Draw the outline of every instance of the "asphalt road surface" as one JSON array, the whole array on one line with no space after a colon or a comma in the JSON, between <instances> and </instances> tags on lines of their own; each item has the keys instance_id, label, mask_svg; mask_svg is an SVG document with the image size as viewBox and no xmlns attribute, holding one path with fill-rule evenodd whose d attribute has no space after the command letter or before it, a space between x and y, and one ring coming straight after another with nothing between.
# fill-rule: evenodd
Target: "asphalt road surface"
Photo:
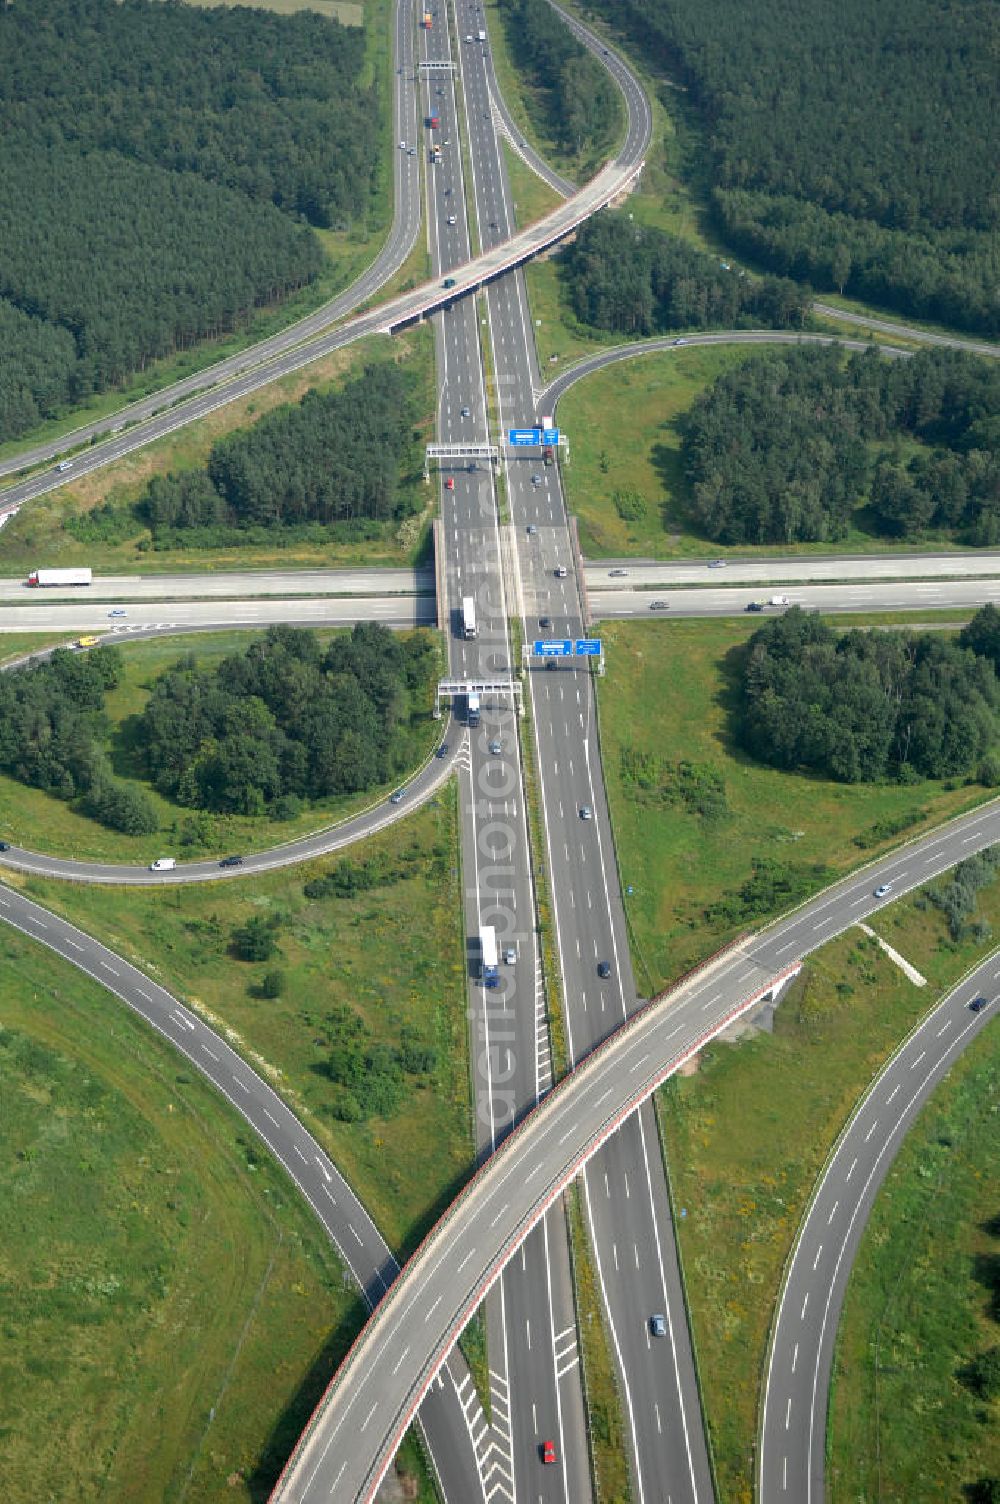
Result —
<instances>
[{"instance_id":1,"label":"asphalt road surface","mask_svg":"<svg viewBox=\"0 0 1000 1504\"><path fill-rule=\"evenodd\" d=\"M760 619L791 606L827 613L885 613L954 609L972 612L987 603L1000 604L1000 576L935 582L888 581L859 584L793 585L782 586L775 592L747 587L687 589L659 594L634 589L589 591L590 610L595 620L640 617L706 617L743 615L752 602L768 601L773 593L788 597L782 606L767 605L758 615ZM666 608L652 609L651 600L666 601Z\"/></svg>"},{"instance_id":2,"label":"asphalt road surface","mask_svg":"<svg viewBox=\"0 0 1000 1504\"><path fill-rule=\"evenodd\" d=\"M106 603L79 595L65 602L38 601L26 606L0 606L0 633L64 632L88 635L155 628L165 632L236 628L262 628L278 623L306 626L348 626L360 621L378 621L389 626L404 628L436 624L436 604L433 594L422 596L358 596L280 599L274 598L130 603L127 607L110 609Z\"/></svg>"},{"instance_id":3,"label":"asphalt road surface","mask_svg":"<svg viewBox=\"0 0 1000 1504\"><path fill-rule=\"evenodd\" d=\"M866 582L892 580L913 583L924 581L1000 576L1000 552L980 549L974 552L937 554L908 552L862 555L806 555L768 558L764 557L738 558L728 553L724 561L713 562L707 559L661 561L618 557L587 563L584 573L589 591L610 592L619 589L634 591L652 587L730 587L740 584L773 585L784 587L792 583Z\"/></svg>"},{"instance_id":4,"label":"asphalt road surface","mask_svg":"<svg viewBox=\"0 0 1000 1504\"><path fill-rule=\"evenodd\" d=\"M827 1162L800 1229L779 1300L770 1349L759 1440L759 1499L762 1504L784 1504L790 1500L822 1504L825 1486L825 1447L828 1401L837 1330L850 1272L877 1194L909 1129L932 1092L965 1048L994 1019L1000 1007L1000 955L996 952L958 985L905 1040L859 1103ZM977 997L988 999L988 1006L976 1014L968 1006Z\"/></svg>"},{"instance_id":5,"label":"asphalt road surface","mask_svg":"<svg viewBox=\"0 0 1000 1504\"><path fill-rule=\"evenodd\" d=\"M53 601L175 601L179 599L227 598L249 600L258 597L278 595L344 596L348 595L385 596L434 591L433 570L365 568L206 572L192 575L95 575L90 586L28 588L24 578L0 579L0 602L16 602L34 607Z\"/></svg>"},{"instance_id":6,"label":"asphalt road surface","mask_svg":"<svg viewBox=\"0 0 1000 1504\"><path fill-rule=\"evenodd\" d=\"M134 965L61 918L12 889L0 885L0 919L35 942L43 944L118 997L196 1068L252 1128L314 1211L371 1308L375 1308L398 1273L398 1263L365 1208L324 1150L261 1076L195 1013ZM462 1398L471 1382L462 1354L453 1352L419 1411L422 1430L451 1504L467 1504L480 1497L478 1469L465 1424Z\"/></svg>"},{"instance_id":7,"label":"asphalt road surface","mask_svg":"<svg viewBox=\"0 0 1000 1504\"><path fill-rule=\"evenodd\" d=\"M965 857L1000 840L1000 801L994 801L851 875L717 959L675 991L637 1014L551 1093L483 1167L405 1269L335 1379L274 1496L282 1500L308 1501L329 1497L331 1481L338 1500L368 1500L393 1455L409 1416L475 1305L547 1207L596 1149L664 1078L775 985L803 956L902 894L929 881ZM883 884L890 893L875 895Z\"/></svg>"}]
</instances>

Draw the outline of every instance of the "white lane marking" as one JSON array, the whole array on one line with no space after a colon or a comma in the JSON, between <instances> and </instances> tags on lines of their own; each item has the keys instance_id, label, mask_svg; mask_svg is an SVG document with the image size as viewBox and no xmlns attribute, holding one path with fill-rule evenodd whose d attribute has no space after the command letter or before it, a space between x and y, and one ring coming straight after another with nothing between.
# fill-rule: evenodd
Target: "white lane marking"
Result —
<instances>
[{"instance_id":1,"label":"white lane marking","mask_svg":"<svg viewBox=\"0 0 1000 1504\"><path fill-rule=\"evenodd\" d=\"M332 1177L319 1157L320 1156L314 1156L319 1167L326 1181L330 1184Z\"/></svg>"},{"instance_id":2,"label":"white lane marking","mask_svg":"<svg viewBox=\"0 0 1000 1504\"><path fill-rule=\"evenodd\" d=\"M814 1260L813 1269L814 1273L817 1268L821 1258L823 1249L823 1245L821 1243L818 1248L816 1256Z\"/></svg>"},{"instance_id":3,"label":"white lane marking","mask_svg":"<svg viewBox=\"0 0 1000 1504\"><path fill-rule=\"evenodd\" d=\"M856 1156L850 1166L845 1177L845 1182L849 1181L858 1162Z\"/></svg>"},{"instance_id":4,"label":"white lane marking","mask_svg":"<svg viewBox=\"0 0 1000 1504\"><path fill-rule=\"evenodd\" d=\"M469 1251L462 1260L457 1267L456 1273L460 1273L461 1271L474 1255L476 1249L470 1249Z\"/></svg>"},{"instance_id":5,"label":"white lane marking","mask_svg":"<svg viewBox=\"0 0 1000 1504\"><path fill-rule=\"evenodd\" d=\"M239 1086L246 1094L249 1094L249 1089L244 1081L236 1075L234 1073L232 1077L235 1085Z\"/></svg>"},{"instance_id":6,"label":"white lane marking","mask_svg":"<svg viewBox=\"0 0 1000 1504\"><path fill-rule=\"evenodd\" d=\"M799 1344L797 1341L794 1345L791 1364L791 1372L794 1376L796 1370L798 1354L799 1352Z\"/></svg>"},{"instance_id":7,"label":"white lane marking","mask_svg":"<svg viewBox=\"0 0 1000 1504\"><path fill-rule=\"evenodd\" d=\"M916 1068L925 1057L926 1055L926 1049L920 1053L920 1054L913 1062L910 1067L911 1071Z\"/></svg>"},{"instance_id":8,"label":"white lane marking","mask_svg":"<svg viewBox=\"0 0 1000 1504\"><path fill-rule=\"evenodd\" d=\"M294 1151L299 1157L304 1164L308 1164L308 1160L306 1156L297 1144L293 1144Z\"/></svg>"},{"instance_id":9,"label":"white lane marking","mask_svg":"<svg viewBox=\"0 0 1000 1504\"><path fill-rule=\"evenodd\" d=\"M443 1295L439 1295L428 1310L425 1316L425 1324L429 1321L431 1317L443 1298Z\"/></svg>"},{"instance_id":10,"label":"white lane marking","mask_svg":"<svg viewBox=\"0 0 1000 1504\"><path fill-rule=\"evenodd\" d=\"M832 1222L839 1206L839 1200L836 1199L829 1215L827 1225L829 1226Z\"/></svg>"},{"instance_id":11,"label":"white lane marking","mask_svg":"<svg viewBox=\"0 0 1000 1504\"><path fill-rule=\"evenodd\" d=\"M897 1083L887 1098L887 1105L891 1103L900 1090L900 1083Z\"/></svg>"},{"instance_id":12,"label":"white lane marking","mask_svg":"<svg viewBox=\"0 0 1000 1504\"><path fill-rule=\"evenodd\" d=\"M104 969L116 976L120 975L119 971L115 968L111 966L108 962L101 960L99 964Z\"/></svg>"},{"instance_id":13,"label":"white lane marking","mask_svg":"<svg viewBox=\"0 0 1000 1504\"><path fill-rule=\"evenodd\" d=\"M875 1119L865 1136L864 1141L866 1144L873 1135L877 1128L878 1124L878 1119Z\"/></svg>"},{"instance_id":14,"label":"white lane marking","mask_svg":"<svg viewBox=\"0 0 1000 1504\"><path fill-rule=\"evenodd\" d=\"M220 1057L214 1052L208 1046L202 1042L201 1047L204 1052L218 1064Z\"/></svg>"},{"instance_id":15,"label":"white lane marking","mask_svg":"<svg viewBox=\"0 0 1000 1504\"><path fill-rule=\"evenodd\" d=\"M807 1291L804 1298L800 1314L800 1321L804 1319L809 1298L809 1292Z\"/></svg>"},{"instance_id":16,"label":"white lane marking","mask_svg":"<svg viewBox=\"0 0 1000 1504\"><path fill-rule=\"evenodd\" d=\"M398 1371L410 1350L408 1345L401 1354L392 1370L392 1374L395 1375Z\"/></svg>"}]
</instances>

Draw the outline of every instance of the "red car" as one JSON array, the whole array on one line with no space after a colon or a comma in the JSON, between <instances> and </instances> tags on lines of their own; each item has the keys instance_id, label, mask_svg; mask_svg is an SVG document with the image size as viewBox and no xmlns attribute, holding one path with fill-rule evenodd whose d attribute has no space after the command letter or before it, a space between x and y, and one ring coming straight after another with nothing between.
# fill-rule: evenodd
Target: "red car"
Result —
<instances>
[{"instance_id":1,"label":"red car","mask_svg":"<svg viewBox=\"0 0 1000 1504\"><path fill-rule=\"evenodd\" d=\"M557 1460L556 1448L554 1441L548 1440L543 1443L542 1448L542 1458L543 1464L555 1464Z\"/></svg>"},{"instance_id":2,"label":"red car","mask_svg":"<svg viewBox=\"0 0 1000 1504\"><path fill-rule=\"evenodd\" d=\"M445 488L450 491L453 491L455 486L454 478L450 476L445 479Z\"/></svg>"}]
</instances>

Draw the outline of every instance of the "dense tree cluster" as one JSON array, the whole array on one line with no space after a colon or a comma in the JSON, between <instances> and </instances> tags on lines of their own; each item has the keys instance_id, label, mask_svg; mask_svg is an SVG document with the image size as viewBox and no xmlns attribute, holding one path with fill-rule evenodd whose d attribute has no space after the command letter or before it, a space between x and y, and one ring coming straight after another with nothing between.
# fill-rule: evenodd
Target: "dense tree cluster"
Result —
<instances>
[{"instance_id":1,"label":"dense tree cluster","mask_svg":"<svg viewBox=\"0 0 1000 1504\"><path fill-rule=\"evenodd\" d=\"M903 311L988 331L1000 329L996 252L999 206L994 187L1000 155L1000 118L996 109L996 13L990 0L970 0L957 9L947 0L849 0L834 8L818 0L762 0L751 8L726 0L608 0L606 11L684 84L707 125L716 210L730 240L773 270L872 298Z\"/></svg>"},{"instance_id":2,"label":"dense tree cluster","mask_svg":"<svg viewBox=\"0 0 1000 1504\"><path fill-rule=\"evenodd\" d=\"M605 69L557 18L544 0L501 0L499 9L512 57L528 84L545 133L566 152L578 157L585 152L588 157L601 155L611 140L620 118L619 96Z\"/></svg>"},{"instance_id":3,"label":"dense tree cluster","mask_svg":"<svg viewBox=\"0 0 1000 1504\"><path fill-rule=\"evenodd\" d=\"M272 203L319 226L344 228L367 212L379 137L372 127L378 109L375 85L365 82L365 33L305 10L289 17L251 8L204 8L159 0L33 0L0 8L0 120L6 151L16 144L73 146L82 152L115 153L134 162L198 176L260 203Z\"/></svg>"},{"instance_id":4,"label":"dense tree cluster","mask_svg":"<svg viewBox=\"0 0 1000 1504\"><path fill-rule=\"evenodd\" d=\"M213 811L257 815L272 809L283 797L318 798L357 792L389 779L415 757L413 726L426 711L430 685L437 667L432 639L422 632L403 638L377 624L358 624L348 638L337 638L325 650L310 631L272 627L264 638L212 668L201 667L191 655L157 680L136 732L154 786L183 805Z\"/></svg>"},{"instance_id":5,"label":"dense tree cluster","mask_svg":"<svg viewBox=\"0 0 1000 1504\"><path fill-rule=\"evenodd\" d=\"M321 248L302 222L345 228L363 216L371 200L378 145L376 93L363 78L364 34L307 12L284 18L259 10L205 9L157 0L32 0L31 5L0 5L0 132L4 145L0 204L0 442L197 340L237 328L257 306L272 302L314 278L323 262Z\"/></svg>"},{"instance_id":6,"label":"dense tree cluster","mask_svg":"<svg viewBox=\"0 0 1000 1504\"><path fill-rule=\"evenodd\" d=\"M141 791L114 780L103 748L109 727L104 709L105 692L118 684L121 674L121 654L110 646L82 654L57 649L48 661L0 674L0 769L19 781L67 801L80 800L83 811L111 827L133 835L156 830L158 822L150 801Z\"/></svg>"},{"instance_id":7,"label":"dense tree cluster","mask_svg":"<svg viewBox=\"0 0 1000 1504\"><path fill-rule=\"evenodd\" d=\"M1000 685L993 663L959 641L937 633L865 632L856 630L838 635L818 617L794 608L757 631L748 644L742 688L742 738L752 756L783 769L808 769L842 782L953 777L971 773L1000 737Z\"/></svg>"},{"instance_id":8,"label":"dense tree cluster","mask_svg":"<svg viewBox=\"0 0 1000 1504\"><path fill-rule=\"evenodd\" d=\"M910 360L884 360L874 350L845 359L838 349L811 346L754 358L719 377L683 418L682 456L697 524L711 539L728 544L831 540L844 536L855 509L866 503L869 525L886 536L913 537L930 528L952 532L973 545L1000 543L1000 373L992 363L946 349L922 351ZM924 446L915 454L903 455L902 443L916 439Z\"/></svg>"},{"instance_id":9,"label":"dense tree cluster","mask_svg":"<svg viewBox=\"0 0 1000 1504\"><path fill-rule=\"evenodd\" d=\"M373 1040L360 1016L346 1005L336 1005L327 1012L325 1024L331 1047L329 1056L321 1068L337 1089L333 1097L332 1112L336 1118L348 1122L363 1121L373 1117L388 1118L398 1110L407 1091L412 1088L405 1078L428 1078L437 1066L437 1052L412 1030L404 1027L398 1045Z\"/></svg>"},{"instance_id":10,"label":"dense tree cluster","mask_svg":"<svg viewBox=\"0 0 1000 1504\"><path fill-rule=\"evenodd\" d=\"M412 438L416 398L414 376L397 365L373 366L339 390L325 393L310 390L301 402L274 410L248 430L236 431L215 442L206 469L154 477L139 503L139 511L157 539L183 531L185 540L215 544L222 528L248 529L307 523L332 524L365 519L376 522L400 516L399 477Z\"/></svg>"},{"instance_id":11,"label":"dense tree cluster","mask_svg":"<svg viewBox=\"0 0 1000 1504\"><path fill-rule=\"evenodd\" d=\"M637 226L623 213L602 213L582 225L573 244L560 256L559 265L577 316L583 323L629 335L646 336L676 329L744 327L755 324L777 327L800 326L809 303L808 292L786 278L751 279L726 268L718 259L656 228Z\"/></svg>"},{"instance_id":12,"label":"dense tree cluster","mask_svg":"<svg viewBox=\"0 0 1000 1504\"><path fill-rule=\"evenodd\" d=\"M9 438L68 403L115 384L151 360L236 327L249 310L313 279L322 261L316 238L268 205L252 205L240 194L205 183L193 174L173 173L100 152L84 156L39 146L6 148L0 182L0 333L11 332L0 374L0 438Z\"/></svg>"}]
</instances>

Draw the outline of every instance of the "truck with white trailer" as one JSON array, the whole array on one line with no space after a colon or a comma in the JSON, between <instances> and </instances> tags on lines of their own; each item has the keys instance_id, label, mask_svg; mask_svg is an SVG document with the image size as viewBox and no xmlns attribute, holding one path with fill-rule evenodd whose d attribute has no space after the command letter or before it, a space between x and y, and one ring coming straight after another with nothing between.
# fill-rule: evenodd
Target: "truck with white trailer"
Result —
<instances>
[{"instance_id":1,"label":"truck with white trailer","mask_svg":"<svg viewBox=\"0 0 1000 1504\"><path fill-rule=\"evenodd\" d=\"M463 635L466 640L471 640L476 638L478 634L477 629L475 605L473 597L468 596L463 598L462 606L463 628Z\"/></svg>"},{"instance_id":2,"label":"truck with white trailer","mask_svg":"<svg viewBox=\"0 0 1000 1504\"><path fill-rule=\"evenodd\" d=\"M482 926L479 933L481 976L484 986L489 989L497 988L499 981L499 971L498 954L495 929L489 926Z\"/></svg>"},{"instance_id":3,"label":"truck with white trailer","mask_svg":"<svg viewBox=\"0 0 1000 1504\"><path fill-rule=\"evenodd\" d=\"M30 587L38 588L46 587L87 586L92 585L92 570L88 568L65 568L61 569L37 569L30 572L25 583Z\"/></svg>"}]
</instances>

